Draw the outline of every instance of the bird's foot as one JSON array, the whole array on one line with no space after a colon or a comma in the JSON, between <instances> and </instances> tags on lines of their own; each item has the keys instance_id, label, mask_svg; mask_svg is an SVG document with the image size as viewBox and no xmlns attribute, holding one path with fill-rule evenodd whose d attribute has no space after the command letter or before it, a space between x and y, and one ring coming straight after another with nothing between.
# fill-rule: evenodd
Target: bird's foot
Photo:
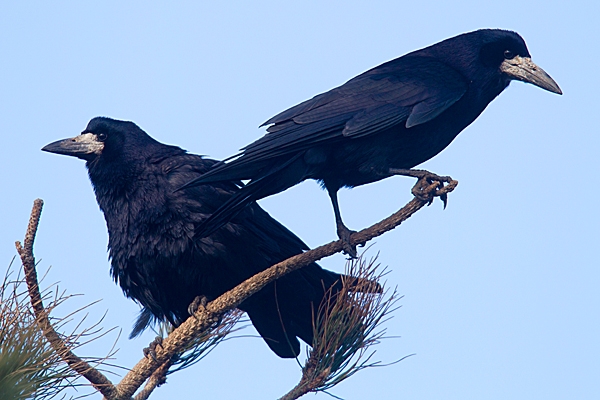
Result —
<instances>
[{"instance_id":1,"label":"bird's foot","mask_svg":"<svg viewBox=\"0 0 600 400\"><path fill-rule=\"evenodd\" d=\"M351 245L350 240L352 234L356 232L347 228L344 224L338 224L337 229L337 233L339 238L342 242L343 250L344 254L348 255L351 260L357 258L357 254L356 245Z\"/></svg>"},{"instance_id":2,"label":"bird's foot","mask_svg":"<svg viewBox=\"0 0 600 400\"><path fill-rule=\"evenodd\" d=\"M201 309L205 309L209 299L205 296L197 296L193 301L188 307L188 313L193 317L197 319L195 313ZM220 315L216 317L213 317L211 322L210 329L216 328L221 324L223 316Z\"/></svg>"},{"instance_id":3,"label":"bird's foot","mask_svg":"<svg viewBox=\"0 0 600 400\"><path fill-rule=\"evenodd\" d=\"M440 197L443 203L445 209L447 204L447 194L455 189L458 183L449 176L440 176L425 170L407 169L398 169L390 168L389 173L395 175L400 175L414 177L418 179L411 191L414 196L418 199L427 202L429 206L435 197Z\"/></svg>"},{"instance_id":4,"label":"bird's foot","mask_svg":"<svg viewBox=\"0 0 600 400\"><path fill-rule=\"evenodd\" d=\"M195 316L195 313L200 309L204 309L208 303L208 298L205 296L197 296L188 307L188 312L191 316Z\"/></svg>"},{"instance_id":5,"label":"bird's foot","mask_svg":"<svg viewBox=\"0 0 600 400\"><path fill-rule=\"evenodd\" d=\"M156 336L154 340L149 345L149 346L143 349L144 356L147 358L151 358L152 360L156 362L157 361L156 354L156 348L159 347L162 349L163 336Z\"/></svg>"}]
</instances>

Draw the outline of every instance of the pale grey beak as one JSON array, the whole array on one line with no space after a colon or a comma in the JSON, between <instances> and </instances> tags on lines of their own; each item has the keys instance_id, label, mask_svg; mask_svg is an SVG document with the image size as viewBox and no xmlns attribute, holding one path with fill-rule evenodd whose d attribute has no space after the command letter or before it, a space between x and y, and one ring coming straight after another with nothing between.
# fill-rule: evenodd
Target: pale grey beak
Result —
<instances>
[{"instance_id":1,"label":"pale grey beak","mask_svg":"<svg viewBox=\"0 0 600 400\"><path fill-rule=\"evenodd\" d=\"M512 79L530 83L548 91L561 95L562 92L558 85L543 69L538 66L528 57L515 56L515 58L504 60L500 66L500 70Z\"/></svg>"},{"instance_id":2,"label":"pale grey beak","mask_svg":"<svg viewBox=\"0 0 600 400\"><path fill-rule=\"evenodd\" d=\"M41 151L77 157L86 160L92 159L101 154L104 147L104 143L97 140L96 135L89 133L84 134L72 138L60 140L49 144L43 147Z\"/></svg>"}]
</instances>

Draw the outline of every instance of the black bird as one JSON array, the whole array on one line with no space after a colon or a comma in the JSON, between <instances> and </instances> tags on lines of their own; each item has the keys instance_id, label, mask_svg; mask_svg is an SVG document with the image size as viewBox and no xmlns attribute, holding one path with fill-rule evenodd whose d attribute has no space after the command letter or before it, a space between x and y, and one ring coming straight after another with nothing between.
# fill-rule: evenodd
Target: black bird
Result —
<instances>
[{"instance_id":1,"label":"black bird","mask_svg":"<svg viewBox=\"0 0 600 400\"><path fill-rule=\"evenodd\" d=\"M216 161L189 154L179 147L166 145L153 139L134 123L99 117L91 120L81 135L49 144L41 150L84 159L100 207L107 223L112 276L126 294L144 307L132 333L135 337L153 321L167 321L176 326L189 317L188 306L200 297L210 301L252 276L278 262L300 253L308 246L256 204L250 206L210 236L198 238L195 231L216 209L240 190L234 182L224 182L176 191L181 186L207 172ZM269 285L242 303L239 308L247 312L253 324L272 350L280 357L296 357L300 348L297 336L311 345L313 338L313 316L330 287L335 294L341 290L341 275L323 269L315 263L288 274ZM374 286L373 291L380 291L380 287Z\"/></svg>"},{"instance_id":2,"label":"black bird","mask_svg":"<svg viewBox=\"0 0 600 400\"><path fill-rule=\"evenodd\" d=\"M489 103L505 89L513 79L528 82L554 93L563 94L551 77L532 62L524 41L516 32L486 29L459 35L385 63L354 78L342 85L282 112L260 126L270 125L265 136L243 148L241 152L216 165L207 173L183 186L187 188L213 182L237 180L251 180L204 222L197 233L204 236L213 232L252 202L288 189L306 179L317 179L329 193L335 214L338 236L346 242L346 251L352 255L356 252L348 243L351 231L343 224L336 194L341 187L350 188L380 180L395 175L426 177L422 171L406 171L434 156L446 148L459 133L479 116Z\"/></svg>"}]
</instances>

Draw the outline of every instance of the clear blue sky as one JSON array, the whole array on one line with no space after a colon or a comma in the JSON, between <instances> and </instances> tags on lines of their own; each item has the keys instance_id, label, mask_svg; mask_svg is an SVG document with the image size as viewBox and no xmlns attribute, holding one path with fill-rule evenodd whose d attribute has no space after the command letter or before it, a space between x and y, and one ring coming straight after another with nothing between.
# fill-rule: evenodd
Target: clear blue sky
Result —
<instances>
[{"instance_id":1,"label":"clear blue sky","mask_svg":"<svg viewBox=\"0 0 600 400\"><path fill-rule=\"evenodd\" d=\"M153 335L132 341L126 339L138 309L110 279L106 250L107 233L82 161L39 151L48 142L78 134L92 117L100 115L135 121L156 139L220 159L264 134L256 126L280 111L335 86L380 63L454 35L479 28L494 27L517 30L526 40L534 60L559 83L565 95L557 96L530 85L514 83L440 155L422 166L438 173L451 175L460 182L445 211L439 202L421 211L402 227L378 239L369 252L391 269L387 282L405 296L387 327L393 337L380 344L376 358L388 362L412 353L416 355L390 367L365 370L332 391L346 399L600 399L599 238L598 183L600 142L597 125L600 59L598 55L600 7L597 2L519 1L488 2L310 1L293 2L162 2L4 2L0 7L0 114L1 128L0 265L8 265L15 253L13 242L23 236L32 201L39 196L46 201L36 247L41 271L52 265L48 280L70 293L82 293L56 312L64 314L93 300L104 299L90 311L91 322L108 310L103 326L123 328L115 363L132 367ZM171 377L151 398L275 399L296 383L301 371L294 361L278 359L259 338L240 338L225 343L200 364ZM314 247L335 238L333 217L327 195L312 181L260 202L269 212ZM397 177L341 193L341 205L348 227L360 229L390 214L410 199L411 179ZM81 355L102 356L114 336L79 350ZM343 271L344 258L340 255L324 260L323 267Z\"/></svg>"}]
</instances>

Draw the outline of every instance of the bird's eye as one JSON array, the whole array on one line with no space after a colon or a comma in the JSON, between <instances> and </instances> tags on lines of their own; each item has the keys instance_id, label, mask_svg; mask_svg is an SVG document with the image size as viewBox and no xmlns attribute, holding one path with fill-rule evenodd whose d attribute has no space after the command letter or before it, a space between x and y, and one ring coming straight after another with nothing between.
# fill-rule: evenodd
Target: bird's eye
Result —
<instances>
[{"instance_id":1,"label":"bird's eye","mask_svg":"<svg viewBox=\"0 0 600 400\"><path fill-rule=\"evenodd\" d=\"M504 53L504 58L506 59L510 59L514 58L515 54L510 50L505 50Z\"/></svg>"},{"instance_id":2,"label":"bird's eye","mask_svg":"<svg viewBox=\"0 0 600 400\"><path fill-rule=\"evenodd\" d=\"M107 138L107 134L103 133L99 133L98 135L97 133L97 140L101 141L99 142L104 142Z\"/></svg>"}]
</instances>

